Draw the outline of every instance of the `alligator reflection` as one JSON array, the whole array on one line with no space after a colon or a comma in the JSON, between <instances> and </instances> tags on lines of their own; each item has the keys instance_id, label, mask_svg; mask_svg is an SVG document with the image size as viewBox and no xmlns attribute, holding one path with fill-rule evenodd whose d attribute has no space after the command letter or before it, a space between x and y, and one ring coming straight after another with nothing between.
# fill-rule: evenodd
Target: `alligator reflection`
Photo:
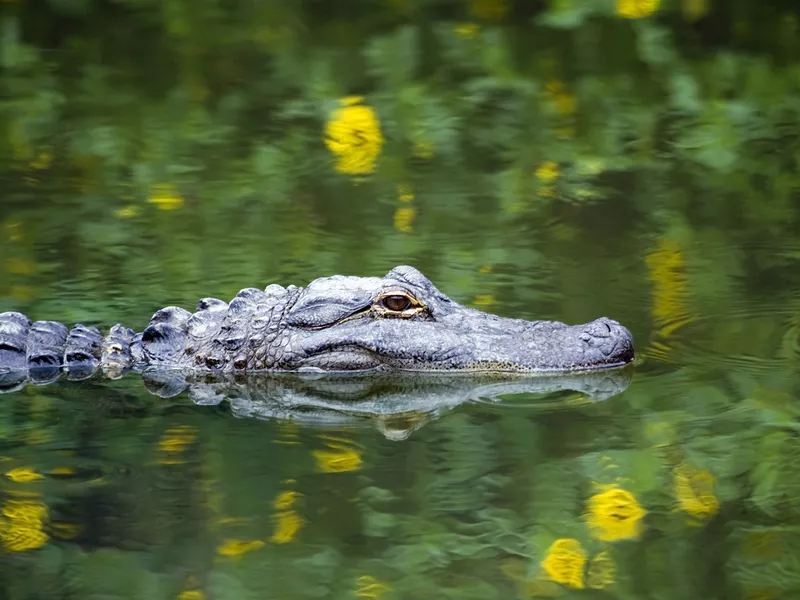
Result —
<instances>
[{"instance_id":1,"label":"alligator reflection","mask_svg":"<svg viewBox=\"0 0 800 600\"><path fill-rule=\"evenodd\" d=\"M227 402L234 417L290 421L309 427L334 428L373 425L389 440L403 440L416 430L457 407L472 402L498 402L513 398L515 403L535 399L537 403L554 394L569 392L580 394L588 401L606 400L624 391L632 379L632 367L546 376L510 376L506 374L372 373L339 375L255 374L198 373L171 369L149 368L140 373L145 387L151 394L164 398L176 398L184 394L195 405L216 406ZM0 391L18 390L30 383L50 382L61 373L46 374L6 374L0 377ZM65 374L70 379L84 379L79 371Z\"/></svg>"}]
</instances>

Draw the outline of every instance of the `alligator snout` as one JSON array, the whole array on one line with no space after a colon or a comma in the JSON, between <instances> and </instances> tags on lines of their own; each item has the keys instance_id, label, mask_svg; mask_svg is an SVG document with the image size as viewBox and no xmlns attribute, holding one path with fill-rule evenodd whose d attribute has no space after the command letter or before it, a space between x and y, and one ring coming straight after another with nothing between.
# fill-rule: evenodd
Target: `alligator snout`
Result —
<instances>
[{"instance_id":1,"label":"alligator snout","mask_svg":"<svg viewBox=\"0 0 800 600\"><path fill-rule=\"evenodd\" d=\"M587 351L598 356L604 364L625 364L634 361L634 350L633 337L629 330L616 321L608 318L604 317L586 324L579 338L588 346Z\"/></svg>"}]
</instances>

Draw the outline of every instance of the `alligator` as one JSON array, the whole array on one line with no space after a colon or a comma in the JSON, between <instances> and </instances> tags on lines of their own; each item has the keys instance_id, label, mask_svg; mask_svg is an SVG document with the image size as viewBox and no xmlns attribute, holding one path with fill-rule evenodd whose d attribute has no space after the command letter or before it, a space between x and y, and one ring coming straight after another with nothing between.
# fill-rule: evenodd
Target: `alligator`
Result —
<instances>
[{"instance_id":1,"label":"alligator","mask_svg":"<svg viewBox=\"0 0 800 600\"><path fill-rule=\"evenodd\" d=\"M419 270L409 266L396 266L382 278L335 275L316 279L305 287L269 285L263 290L246 287L229 303L211 297L200 300L194 313L172 305L157 311L141 334L117 323L104 337L96 327L78 324L70 329L59 321L33 321L19 312L0 313L0 370L6 382L23 376L34 383L48 383L66 372L68 378L81 379L100 369L111 378L130 370L159 366L187 371L234 373L266 372L329 373L338 372L387 371L551 374L621 367L635 360L632 334L616 321L603 317L582 325L571 326L555 321L531 321L497 316L460 305L438 290Z\"/></svg>"}]
</instances>

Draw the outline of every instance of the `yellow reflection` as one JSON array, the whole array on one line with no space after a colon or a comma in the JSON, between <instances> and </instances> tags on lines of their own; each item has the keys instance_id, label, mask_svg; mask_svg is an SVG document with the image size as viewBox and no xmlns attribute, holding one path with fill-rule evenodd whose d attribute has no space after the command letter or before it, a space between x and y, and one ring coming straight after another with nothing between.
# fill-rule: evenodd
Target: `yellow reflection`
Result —
<instances>
[{"instance_id":1,"label":"yellow reflection","mask_svg":"<svg viewBox=\"0 0 800 600\"><path fill-rule=\"evenodd\" d=\"M714 492L714 475L706 470L701 471L684 464L674 468L674 478L675 494L681 509L694 517L707 518L717 514L719 507L719 501Z\"/></svg>"},{"instance_id":2,"label":"yellow reflection","mask_svg":"<svg viewBox=\"0 0 800 600\"><path fill-rule=\"evenodd\" d=\"M473 39L477 37L480 32L480 27L475 23L466 22L464 23L459 23L454 26L453 31L458 35L464 38Z\"/></svg>"},{"instance_id":3,"label":"yellow reflection","mask_svg":"<svg viewBox=\"0 0 800 600\"><path fill-rule=\"evenodd\" d=\"M6 477L11 480L18 483L29 482L44 479L44 476L37 472L32 467L19 467L6 472Z\"/></svg>"},{"instance_id":4,"label":"yellow reflection","mask_svg":"<svg viewBox=\"0 0 800 600\"><path fill-rule=\"evenodd\" d=\"M616 565L609 551L605 550L597 554L590 562L587 577L587 587L595 589L602 589L610 586L614 584L616 577Z\"/></svg>"},{"instance_id":5,"label":"yellow reflection","mask_svg":"<svg viewBox=\"0 0 800 600\"><path fill-rule=\"evenodd\" d=\"M297 499L301 495L297 492L293 491L284 491L279 494L273 502L273 505L276 510L285 510L291 508L295 503Z\"/></svg>"},{"instance_id":6,"label":"yellow reflection","mask_svg":"<svg viewBox=\"0 0 800 600\"><path fill-rule=\"evenodd\" d=\"M275 522L274 532L270 538L270 542L278 544L288 543L294 539L302 528L304 524L303 518L294 510L294 506L301 494L294 491L283 491L277 496L273 502L273 506L276 510L273 519Z\"/></svg>"},{"instance_id":7,"label":"yellow reflection","mask_svg":"<svg viewBox=\"0 0 800 600\"><path fill-rule=\"evenodd\" d=\"M411 186L407 184L401 184L397 186L397 190L398 200L402 203L411 203L414 199L414 195L413 190Z\"/></svg>"},{"instance_id":8,"label":"yellow reflection","mask_svg":"<svg viewBox=\"0 0 800 600\"><path fill-rule=\"evenodd\" d=\"M355 595L359 597L375 599L379 599L387 592L391 590L390 586L371 576L360 576L356 582L356 586Z\"/></svg>"},{"instance_id":9,"label":"yellow reflection","mask_svg":"<svg viewBox=\"0 0 800 600\"><path fill-rule=\"evenodd\" d=\"M491 294L480 294L475 296L473 300L473 304L477 306L481 306L486 307L496 304L496 298Z\"/></svg>"},{"instance_id":10,"label":"yellow reflection","mask_svg":"<svg viewBox=\"0 0 800 600\"><path fill-rule=\"evenodd\" d=\"M161 210L174 210L183 206L184 200L173 186L168 184L158 184L153 187L148 198L148 202L155 205Z\"/></svg>"},{"instance_id":11,"label":"yellow reflection","mask_svg":"<svg viewBox=\"0 0 800 600\"><path fill-rule=\"evenodd\" d=\"M157 461L161 464L181 464L185 461L180 457L197 438L197 428L186 425L179 426L172 427L165 431L158 443L158 447L162 455Z\"/></svg>"},{"instance_id":12,"label":"yellow reflection","mask_svg":"<svg viewBox=\"0 0 800 600\"><path fill-rule=\"evenodd\" d=\"M661 238L654 249L647 255L646 260L652 286L652 295L653 299L652 314L660 336L667 337L677 329L693 320L687 309L688 283L685 273L685 262L682 248L676 240L669 238Z\"/></svg>"},{"instance_id":13,"label":"yellow reflection","mask_svg":"<svg viewBox=\"0 0 800 600\"><path fill-rule=\"evenodd\" d=\"M658 8L660 4L660 0L616 0L616 11L619 16L630 19L640 19L652 15Z\"/></svg>"},{"instance_id":14,"label":"yellow reflection","mask_svg":"<svg viewBox=\"0 0 800 600\"><path fill-rule=\"evenodd\" d=\"M584 589L584 584L583 578L586 561L586 553L578 540L567 538L561 538L551 544L541 565L551 581L577 589Z\"/></svg>"},{"instance_id":15,"label":"yellow reflection","mask_svg":"<svg viewBox=\"0 0 800 600\"><path fill-rule=\"evenodd\" d=\"M274 515L275 523L275 528L270 540L273 544L284 544L293 540L297 535L304 525L304 521L296 511L292 510L279 512Z\"/></svg>"},{"instance_id":16,"label":"yellow reflection","mask_svg":"<svg viewBox=\"0 0 800 600\"><path fill-rule=\"evenodd\" d=\"M177 596L177 600L205 600L206 596L202 590L196 589L190 590L184 590Z\"/></svg>"},{"instance_id":17,"label":"yellow reflection","mask_svg":"<svg viewBox=\"0 0 800 600\"><path fill-rule=\"evenodd\" d=\"M71 467L54 467L47 472L48 475L74 475L78 472Z\"/></svg>"},{"instance_id":18,"label":"yellow reflection","mask_svg":"<svg viewBox=\"0 0 800 600\"><path fill-rule=\"evenodd\" d=\"M414 219L416 215L416 211L414 207L406 206L401 206L396 209L393 218L393 225L399 232L407 233L411 232Z\"/></svg>"},{"instance_id":19,"label":"yellow reflection","mask_svg":"<svg viewBox=\"0 0 800 600\"><path fill-rule=\"evenodd\" d=\"M352 441L344 437L337 437L333 435L328 434L319 436L325 441L328 450L315 450L313 454L316 461L317 471L324 473L336 473L360 470L363 462L361 451Z\"/></svg>"},{"instance_id":20,"label":"yellow reflection","mask_svg":"<svg viewBox=\"0 0 800 600\"><path fill-rule=\"evenodd\" d=\"M384 142L380 127L380 122L373 108L363 103L363 98L358 96L344 98L340 100L341 107L335 110L326 124L324 142L336 158L335 169L341 173L351 175L367 174L375 171L375 164Z\"/></svg>"},{"instance_id":21,"label":"yellow reflection","mask_svg":"<svg viewBox=\"0 0 800 600\"><path fill-rule=\"evenodd\" d=\"M247 541L238 539L227 538L217 549L217 553L223 556L232 557L239 557L249 552L259 549L265 545L263 541L259 540L251 540Z\"/></svg>"},{"instance_id":22,"label":"yellow reflection","mask_svg":"<svg viewBox=\"0 0 800 600\"><path fill-rule=\"evenodd\" d=\"M39 548L45 545L49 538L45 533L38 529L12 524L9 528L3 535L3 544L5 549L11 552L22 552Z\"/></svg>"},{"instance_id":23,"label":"yellow reflection","mask_svg":"<svg viewBox=\"0 0 800 600\"><path fill-rule=\"evenodd\" d=\"M551 160L549 160L542 163L536 168L535 175L540 181L546 184L552 183L559 177L560 171L558 164Z\"/></svg>"},{"instance_id":24,"label":"yellow reflection","mask_svg":"<svg viewBox=\"0 0 800 600\"><path fill-rule=\"evenodd\" d=\"M47 507L43 503L33 500L7 500L3 507L2 513L4 517L1 523L0 534L4 548L11 552L21 552L38 548L46 544L49 538L42 530L44 521L47 515Z\"/></svg>"},{"instance_id":25,"label":"yellow reflection","mask_svg":"<svg viewBox=\"0 0 800 600\"><path fill-rule=\"evenodd\" d=\"M592 531L592 533L597 539L605 541L613 541L636 538L640 535L642 528L642 520L646 512L640 505L632 493L624 489L610 485L607 489L589 498L585 518Z\"/></svg>"},{"instance_id":26,"label":"yellow reflection","mask_svg":"<svg viewBox=\"0 0 800 600\"><path fill-rule=\"evenodd\" d=\"M2 511L4 516L16 522L23 522L35 525L40 525L47 514L47 508L43 503L30 500L8 500L4 505Z\"/></svg>"},{"instance_id":27,"label":"yellow reflection","mask_svg":"<svg viewBox=\"0 0 800 600\"><path fill-rule=\"evenodd\" d=\"M119 208L114 211L114 215L118 218L122 219L126 219L133 218L139 215L140 211L138 207L133 205L126 205L126 206Z\"/></svg>"}]
</instances>

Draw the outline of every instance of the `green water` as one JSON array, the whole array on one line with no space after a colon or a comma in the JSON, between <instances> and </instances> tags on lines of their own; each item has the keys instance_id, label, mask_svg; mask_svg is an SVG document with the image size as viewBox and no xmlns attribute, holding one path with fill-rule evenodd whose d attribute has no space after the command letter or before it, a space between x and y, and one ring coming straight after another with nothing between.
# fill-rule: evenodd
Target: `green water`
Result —
<instances>
[{"instance_id":1,"label":"green water","mask_svg":"<svg viewBox=\"0 0 800 600\"><path fill-rule=\"evenodd\" d=\"M142 328L156 309L170 304L192 308L202 296L229 299L242 287L297 284L335 273L380 276L399 263L415 265L456 301L501 315L580 323L605 315L623 322L635 335L638 361L614 396L597 399L578 383L571 390L516 389L495 398L488 390L426 383L356 384L320 391L321 383L303 382L303 407L288 402L291 383L258 410L240 399L274 384L262 381L217 403L186 392L165 398L135 375L30 386L0 395L0 596L11 599L480 598L774 599L800 597L800 473L797 466L800 369L800 39L794 3L594 0L544 3L424 0L338 3L124 1L31 3L19 1L0 6L0 122L0 310L22 310L33 318ZM318 412L320 393L337 410Z\"/></svg>"}]
</instances>

